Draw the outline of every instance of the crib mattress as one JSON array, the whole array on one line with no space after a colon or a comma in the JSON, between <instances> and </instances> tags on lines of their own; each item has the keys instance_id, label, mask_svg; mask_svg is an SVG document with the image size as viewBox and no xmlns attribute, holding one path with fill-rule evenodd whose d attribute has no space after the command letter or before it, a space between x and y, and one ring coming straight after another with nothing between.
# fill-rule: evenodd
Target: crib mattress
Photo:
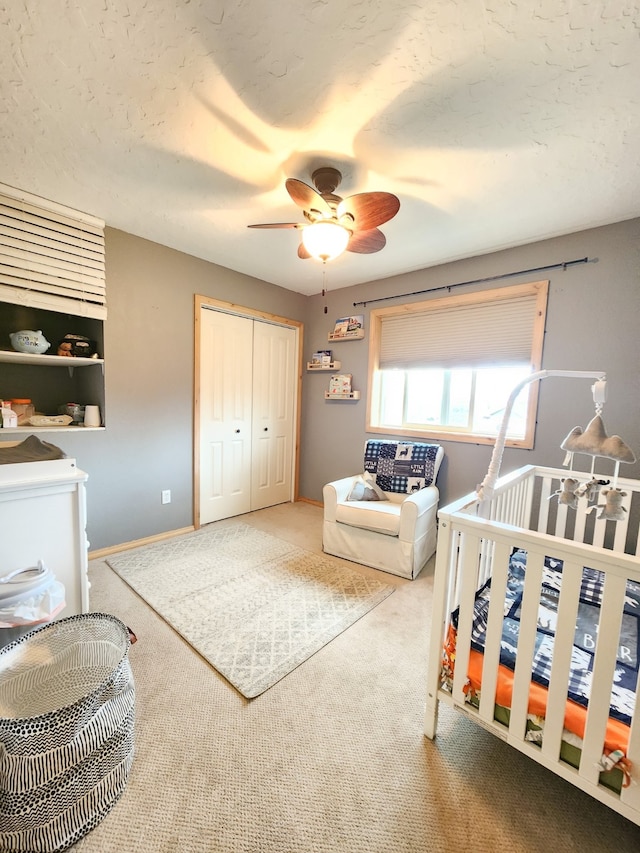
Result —
<instances>
[{"instance_id":1,"label":"crib mattress","mask_svg":"<svg viewBox=\"0 0 640 853\"><path fill-rule=\"evenodd\" d=\"M572 662L564 727L582 739L584 732L604 580L602 573L584 567L572 656ZM635 705L638 675L640 608L640 585L628 580L616 666L616 673L611 693L610 716L607 728L606 748L626 751L630 723ZM529 702L529 714L544 718L557 617L557 602L562 579L562 562L548 556L545 561L538 613L538 621ZM504 614L496 703L507 709L511 706L511 701L527 552L515 549L510 559ZM468 679L468 695L471 700L480 690L491 584L491 579L476 592ZM458 608L451 615L443 663L443 682L450 685L453 674L458 613Z\"/></svg>"}]
</instances>

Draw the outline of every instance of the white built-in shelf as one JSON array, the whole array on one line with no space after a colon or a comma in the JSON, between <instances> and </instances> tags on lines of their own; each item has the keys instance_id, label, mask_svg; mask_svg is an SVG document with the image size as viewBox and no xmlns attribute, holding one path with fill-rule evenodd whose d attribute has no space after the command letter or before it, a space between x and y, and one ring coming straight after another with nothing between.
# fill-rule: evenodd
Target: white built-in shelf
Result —
<instances>
[{"instance_id":1,"label":"white built-in shelf","mask_svg":"<svg viewBox=\"0 0 640 853\"><path fill-rule=\"evenodd\" d=\"M325 364L309 362L307 364L307 371L335 371L341 368L341 361L334 361L328 364Z\"/></svg>"},{"instance_id":2,"label":"white built-in shelf","mask_svg":"<svg viewBox=\"0 0 640 853\"><path fill-rule=\"evenodd\" d=\"M329 391L325 391L325 399L330 400L360 400L360 391L353 391L347 394L343 394L331 393Z\"/></svg>"},{"instance_id":3,"label":"white built-in shelf","mask_svg":"<svg viewBox=\"0 0 640 853\"><path fill-rule=\"evenodd\" d=\"M0 362L35 366L60 367L67 367L71 375L75 367L85 367L99 365L104 365L104 359L95 358L71 357L53 355L29 353L24 353L7 350L0 350Z\"/></svg>"},{"instance_id":4,"label":"white built-in shelf","mask_svg":"<svg viewBox=\"0 0 640 853\"><path fill-rule=\"evenodd\" d=\"M95 427L88 427L83 424L79 424L74 426L51 426L47 427L43 426L23 425L16 427L0 428L0 438L7 437L11 434L17 435L50 433L82 433L92 431L105 431L105 426Z\"/></svg>"},{"instance_id":5,"label":"white built-in shelf","mask_svg":"<svg viewBox=\"0 0 640 853\"><path fill-rule=\"evenodd\" d=\"M364 339L365 335L364 329L359 329L352 332L348 332L345 334L340 334L328 333L328 341L331 342L343 341L358 340Z\"/></svg>"},{"instance_id":6,"label":"white built-in shelf","mask_svg":"<svg viewBox=\"0 0 640 853\"><path fill-rule=\"evenodd\" d=\"M0 350L0 362L15 363L35 365L60 366L72 367L89 366L97 364L103 364L105 360L97 358L71 357L44 354L24 353L6 350Z\"/></svg>"}]
</instances>

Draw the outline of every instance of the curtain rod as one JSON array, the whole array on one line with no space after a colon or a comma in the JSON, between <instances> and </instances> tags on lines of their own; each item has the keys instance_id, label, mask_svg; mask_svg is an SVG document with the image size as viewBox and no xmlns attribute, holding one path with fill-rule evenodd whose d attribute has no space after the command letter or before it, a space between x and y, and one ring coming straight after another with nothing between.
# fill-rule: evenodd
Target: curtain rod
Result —
<instances>
[{"instance_id":1,"label":"curtain rod","mask_svg":"<svg viewBox=\"0 0 640 853\"><path fill-rule=\"evenodd\" d=\"M437 287L428 289L363 301L353 303L353 307L366 306L369 304L376 303L398 298L420 295L441 290L450 290L457 287L474 284L484 283L500 279L521 275L541 272L560 268L564 271L569 267L575 265L580 264L597 262L598 259L590 259L587 257L579 259L523 270L472 280Z\"/></svg>"}]
</instances>

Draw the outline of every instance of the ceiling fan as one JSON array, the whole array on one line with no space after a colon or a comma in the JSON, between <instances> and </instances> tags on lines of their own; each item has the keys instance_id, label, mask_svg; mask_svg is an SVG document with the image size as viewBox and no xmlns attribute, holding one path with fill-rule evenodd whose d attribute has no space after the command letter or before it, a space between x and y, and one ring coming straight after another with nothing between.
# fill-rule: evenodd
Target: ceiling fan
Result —
<instances>
[{"instance_id":1,"label":"ceiling fan","mask_svg":"<svg viewBox=\"0 0 640 853\"><path fill-rule=\"evenodd\" d=\"M399 210L400 202L396 196L387 192L368 192L355 194L344 199L334 193L343 178L338 169L327 166L316 169L311 176L316 189L295 178L287 179L285 185L291 198L303 211L307 223L266 223L249 225L250 228L291 228L302 229L302 240L298 248L298 257L302 259L314 257L325 262L336 257L344 251L365 254L378 252L385 247L386 239L378 226L394 217Z\"/></svg>"}]
</instances>

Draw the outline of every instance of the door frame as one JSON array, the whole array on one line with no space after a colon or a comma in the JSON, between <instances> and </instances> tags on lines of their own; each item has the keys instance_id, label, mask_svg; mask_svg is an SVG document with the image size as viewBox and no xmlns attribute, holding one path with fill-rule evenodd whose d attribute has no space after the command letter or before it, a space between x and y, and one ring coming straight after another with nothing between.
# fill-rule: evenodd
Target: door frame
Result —
<instances>
[{"instance_id":1,"label":"door frame","mask_svg":"<svg viewBox=\"0 0 640 853\"><path fill-rule=\"evenodd\" d=\"M296 395L294 402L294 434L292 468L293 475L292 479L293 501L299 500L299 466L301 423L301 404L303 369L303 336L304 324L300 321L198 294L194 294L194 362L193 409L193 525L196 530L200 528L200 412L201 354L200 350L201 316L203 310L215 310L273 324L292 328L296 332L297 354L297 372Z\"/></svg>"}]
</instances>

